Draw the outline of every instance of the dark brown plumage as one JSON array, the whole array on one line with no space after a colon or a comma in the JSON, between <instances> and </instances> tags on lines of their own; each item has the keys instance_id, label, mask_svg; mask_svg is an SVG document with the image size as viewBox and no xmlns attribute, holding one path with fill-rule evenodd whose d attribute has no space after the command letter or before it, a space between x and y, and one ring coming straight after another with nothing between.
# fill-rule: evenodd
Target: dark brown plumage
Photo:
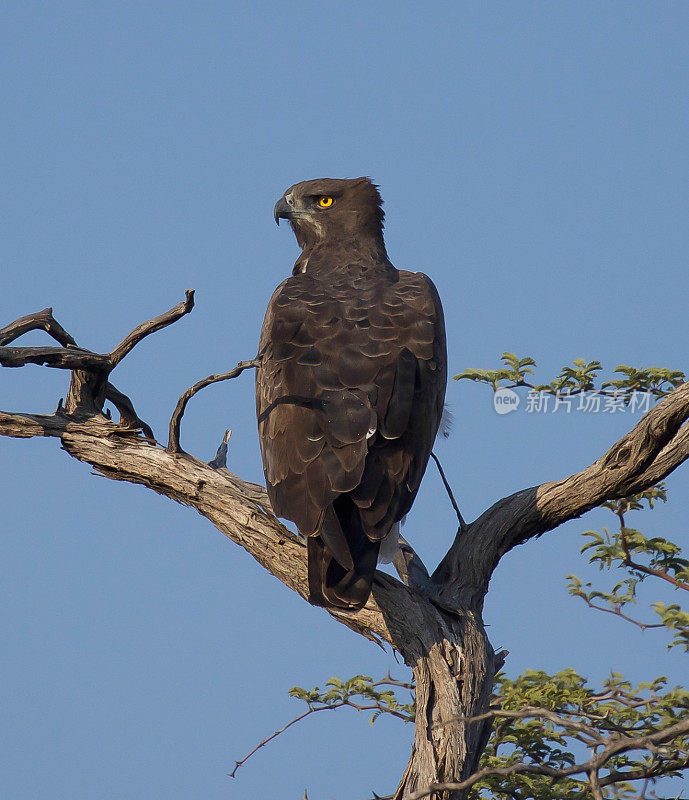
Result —
<instances>
[{"instance_id":1,"label":"dark brown plumage","mask_svg":"<svg viewBox=\"0 0 689 800\"><path fill-rule=\"evenodd\" d=\"M276 204L275 219L288 218L302 251L291 276L276 289L269 303L261 333L256 386L258 424L267 489L276 514L292 520L307 539L310 601L327 607L360 608L368 600L381 542L411 507L419 487L440 422L446 383L446 349L442 307L434 285L424 274L396 270L387 257L383 237L382 201L376 187L366 177L352 180L322 179L295 184Z\"/></svg>"}]
</instances>

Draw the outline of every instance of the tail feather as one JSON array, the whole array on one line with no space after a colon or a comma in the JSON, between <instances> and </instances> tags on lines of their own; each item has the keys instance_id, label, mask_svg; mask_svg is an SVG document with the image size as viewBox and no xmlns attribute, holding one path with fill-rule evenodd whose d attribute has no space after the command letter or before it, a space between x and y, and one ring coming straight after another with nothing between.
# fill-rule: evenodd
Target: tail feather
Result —
<instances>
[{"instance_id":1,"label":"tail feather","mask_svg":"<svg viewBox=\"0 0 689 800\"><path fill-rule=\"evenodd\" d=\"M319 533L320 538L327 549L340 565L349 571L354 568L354 563L349 542L332 505L331 504L326 511Z\"/></svg>"},{"instance_id":2,"label":"tail feather","mask_svg":"<svg viewBox=\"0 0 689 800\"><path fill-rule=\"evenodd\" d=\"M326 514L321 530L308 538L308 573L310 601L319 606L358 609L364 606L370 594L380 547L380 541L371 542L364 532L357 507L344 496L340 496Z\"/></svg>"}]
</instances>

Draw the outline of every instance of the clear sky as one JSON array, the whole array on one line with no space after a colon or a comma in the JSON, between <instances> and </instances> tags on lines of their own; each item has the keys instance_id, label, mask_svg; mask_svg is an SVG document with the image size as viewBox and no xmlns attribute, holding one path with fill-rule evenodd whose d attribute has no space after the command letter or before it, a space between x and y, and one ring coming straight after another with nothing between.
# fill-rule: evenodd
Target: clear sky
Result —
<instances>
[{"instance_id":1,"label":"clear sky","mask_svg":"<svg viewBox=\"0 0 689 800\"><path fill-rule=\"evenodd\" d=\"M5 2L0 7L1 324L47 306L84 347L106 351L135 325L178 302L190 286L198 292L193 314L138 346L113 376L161 438L178 394L198 379L254 355L264 308L274 288L290 271L298 250L289 229L272 223L272 206L288 185L307 178L371 175L386 201L388 251L397 267L424 270L436 281L446 309L451 370L494 366L504 349L536 357L545 381L573 357L687 369L689 65L689 7L684 2L262 2ZM292 594L199 516L142 488L107 481L61 452L54 440L10 441L1 440L0 779L7 800L230 800L253 797L319 800L358 798L392 791L408 755L412 727L344 712L312 718L252 758L233 781L227 775L237 758L300 710L286 690L360 672L407 677L404 666ZM566 574L591 575L578 553L582 530L610 523L600 510L508 555L493 579L485 613L494 646L510 650L506 670L576 668L596 681L615 668L638 680L661 674L686 679L686 655L664 652L660 639L593 612L565 593ZM451 383L447 397L456 417L453 437L436 448L469 520L505 493L564 475L588 464L635 421L621 414L496 414L484 387ZM211 459L225 427L234 428L229 466L245 479L262 480L250 375L208 389L193 400L183 424L183 443L195 456ZM431 468L405 531L432 568L454 536L453 513ZM0 373L0 408L51 412L68 385L63 372L30 368ZM683 469L669 481L671 502L636 526L689 544L686 523L689 471Z\"/></svg>"}]
</instances>

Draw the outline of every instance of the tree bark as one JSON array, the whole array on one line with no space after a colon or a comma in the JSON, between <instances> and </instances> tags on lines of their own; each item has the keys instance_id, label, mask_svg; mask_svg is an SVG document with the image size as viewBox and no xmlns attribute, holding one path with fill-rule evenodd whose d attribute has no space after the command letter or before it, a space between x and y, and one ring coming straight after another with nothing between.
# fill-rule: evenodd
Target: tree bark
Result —
<instances>
[{"instance_id":1,"label":"tree bark","mask_svg":"<svg viewBox=\"0 0 689 800\"><path fill-rule=\"evenodd\" d=\"M410 758L395 795L395 800L402 800L415 792L435 784L467 778L477 769L480 756L488 739L490 725L484 720L478 722L473 719L488 709L497 661L477 610L465 609L457 615L426 605L423 609L414 649L404 654L406 662L412 664L416 688L416 713L414 742ZM437 798L459 798L458 792L438 791Z\"/></svg>"},{"instance_id":2,"label":"tree bark","mask_svg":"<svg viewBox=\"0 0 689 800\"><path fill-rule=\"evenodd\" d=\"M330 609L331 617L371 640L393 646L413 670L416 686L415 736L411 756L393 798L400 800L432 787L437 800L461 800L467 792L444 788L442 784L463 781L475 772L490 732L489 708L494 675L505 659L491 648L482 620L483 602L491 576L501 557L516 545L552 529L603 502L651 487L689 457L689 382L661 401L624 437L590 467L563 480L525 489L497 502L470 525L464 523L432 577L407 542L395 562L401 581L378 571L369 603L358 612ZM260 367L259 361L243 362L230 372L202 380L181 397L170 425L170 441L165 449L156 442L149 427L139 419L130 400L109 383L110 373L142 338L176 321L193 308L193 293L189 292L184 302L133 330L110 354L100 355L81 349L53 318L51 309L21 318L0 331L0 366L19 367L32 362L72 371L67 403L51 415L0 412L0 436L24 438L43 436L58 438L66 452L111 479L140 484L195 509L230 539L244 548L275 577L306 600L308 595L305 542L286 528L272 513L266 491L231 474L217 457L209 465L183 452L179 442L181 420L186 402L204 385L239 375L245 368ZM24 332L41 328L57 340L61 347L27 348L6 346ZM120 412L119 423L102 414L104 400L110 400Z\"/></svg>"}]
</instances>

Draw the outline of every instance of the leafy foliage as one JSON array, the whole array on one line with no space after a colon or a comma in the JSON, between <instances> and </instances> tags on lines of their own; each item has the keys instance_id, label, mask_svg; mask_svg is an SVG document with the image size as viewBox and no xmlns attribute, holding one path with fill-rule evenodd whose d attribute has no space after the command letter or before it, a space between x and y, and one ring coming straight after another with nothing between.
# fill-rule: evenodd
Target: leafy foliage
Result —
<instances>
[{"instance_id":1,"label":"leafy foliage","mask_svg":"<svg viewBox=\"0 0 689 800\"><path fill-rule=\"evenodd\" d=\"M642 800L658 797L653 788L660 778L680 776L689 769L689 690L670 686L664 676L633 686L622 674L612 673L599 689L589 686L585 678L571 668L552 674L530 669L513 679L502 673L497 674L490 711L478 719L491 718L494 724L477 773L470 778L469 800L588 800L593 797L609 800ZM610 613L638 627L663 629L671 636L668 647L682 646L689 653L689 612L678 603L653 602L649 605L656 622L639 621L627 613L637 602L638 586L645 581L669 583L675 591L689 591L689 563L676 543L662 537L648 537L625 523L626 514L652 508L667 499L664 486L660 483L643 493L602 504L617 518L618 530L584 531L586 542L580 550L602 571L621 571L623 577L606 592L573 575L568 576L568 591L596 610ZM620 376L596 385L603 368L600 362L576 359L547 384L531 384L527 377L534 374L535 360L506 352L502 356L503 366L494 370L468 369L454 377L489 385L493 390L524 387L557 397L588 393L632 404L636 391L662 398L685 379L683 372L656 367L641 369L620 364L613 372ZM294 687L289 694L307 704L307 710L255 749L311 713L348 706L361 710L372 710L371 724L382 714L390 714L407 722L414 720L414 687L389 677L374 683L370 676L357 675L346 681L331 677L324 690ZM410 693L410 699L399 700L394 690L401 688Z\"/></svg>"},{"instance_id":2,"label":"leafy foliage","mask_svg":"<svg viewBox=\"0 0 689 800\"><path fill-rule=\"evenodd\" d=\"M689 653L689 613L676 603L668 605L659 601L650 605L658 621L654 622L639 621L627 613L628 607L637 604L637 587L651 577L668 583L678 590L689 591L689 560L683 558L681 548L676 544L662 537L647 538L639 530L625 526L626 512L641 510L645 504L651 509L658 500L666 502L664 485L660 484L638 495L604 504L619 520L619 530L612 532L605 527L600 531L585 531L583 535L589 540L581 549L582 553L588 553L590 562L597 565L601 570L623 569L626 577L617 583L607 592L592 588L592 584L572 575L568 576L568 588L571 594L581 598L592 608L616 615L642 628L664 628L673 635L668 647L680 646Z\"/></svg>"},{"instance_id":3,"label":"leafy foliage","mask_svg":"<svg viewBox=\"0 0 689 800\"><path fill-rule=\"evenodd\" d=\"M602 368L600 362L596 361L587 362L581 358L573 359L572 366L564 366L556 378L548 384L537 385L533 386L534 391L541 391L556 394L566 393L571 394L575 391L583 392L593 390L597 374Z\"/></svg>"},{"instance_id":4,"label":"leafy foliage","mask_svg":"<svg viewBox=\"0 0 689 800\"><path fill-rule=\"evenodd\" d=\"M689 766L689 691L681 687L669 687L664 676L634 686L620 673L614 673L596 689L572 668L552 674L531 669L514 678L498 673L490 714L494 726L469 795L470 800L585 800L592 797L589 773L593 762L601 796L609 800L639 800L658 796L650 789L659 778L680 776ZM596 589L575 576L569 576L569 592L586 600L590 607L613 613L643 628L663 628L673 636L669 646L682 645L689 650L689 614L678 604L653 603L651 607L660 621L655 623L638 622L622 610L636 602L638 584L650 579L668 582L677 590L688 589L689 565L678 545L662 537L649 538L625 525L625 514L651 508L666 500L666 489L660 484L640 494L603 504L619 521L619 531L586 531L582 552L602 570L623 570L624 577L607 592ZM401 702L394 693L399 686L413 692L413 687L387 678L375 684L369 676L357 675L347 681L331 678L326 690L294 688L289 694L305 702L312 711L349 705L359 709L374 708L372 721L385 712L410 722L414 717L413 695L411 702Z\"/></svg>"},{"instance_id":5,"label":"leafy foliage","mask_svg":"<svg viewBox=\"0 0 689 800\"><path fill-rule=\"evenodd\" d=\"M554 782L551 775L515 774L504 776L494 772L473 785L472 800L486 797L515 800L581 800L592 797L589 782L567 774L586 748L599 755L607 747L614 751L626 737L634 746L614 752L600 773L601 790L607 799L649 797L625 777L641 775L649 785L660 777L677 776L689 767L689 691L680 687L669 688L663 676L634 687L621 674L613 673L599 690L593 690L573 668L553 674L531 670L511 680L502 673L496 677L495 726L481 762L482 769L504 770L520 763L553 769L562 775ZM652 603L651 607L660 619L657 623L638 622L622 610L636 603L638 584L649 579L668 581L676 590L689 589L689 560L682 558L680 546L662 537L649 538L625 525L625 515L667 501L665 488L661 483L640 494L603 504L619 520L619 531L587 531L583 534L588 540L581 549L602 570L623 570L625 577L606 592L596 589L575 576L568 576L570 593L585 600L590 607L614 614L642 628L664 628L673 636L668 647L683 645L689 651L689 614L677 604ZM680 721L688 721L684 732L658 746L647 737L661 734ZM510 711L518 712L516 717L500 716Z\"/></svg>"},{"instance_id":6,"label":"leafy foliage","mask_svg":"<svg viewBox=\"0 0 689 800\"><path fill-rule=\"evenodd\" d=\"M665 368L653 367L645 369L639 369L623 365L618 365L613 372L622 374L626 377L602 383L602 388L613 387L619 390L629 390L646 391L659 396L666 394L685 380L684 374L680 371Z\"/></svg>"},{"instance_id":7,"label":"leafy foliage","mask_svg":"<svg viewBox=\"0 0 689 800\"><path fill-rule=\"evenodd\" d=\"M487 370L470 368L454 377L455 380L466 379L491 385L494 390L501 388L501 381L507 381L511 387L529 385L524 380L527 374L534 374L531 367L536 365L535 361L530 358L519 359L514 353L504 352L501 357L505 366L496 370Z\"/></svg>"},{"instance_id":8,"label":"leafy foliage","mask_svg":"<svg viewBox=\"0 0 689 800\"><path fill-rule=\"evenodd\" d=\"M413 685L395 681L389 676L375 683L370 676L357 675L344 681L334 677L326 682L327 689L322 690L317 686L310 690L295 686L289 690L290 696L304 701L312 711L348 706L360 710L374 710L369 723L373 725L381 714L390 714L406 722L412 722L414 718L414 702L399 702L393 687L402 688L412 692Z\"/></svg>"},{"instance_id":9,"label":"leafy foliage","mask_svg":"<svg viewBox=\"0 0 689 800\"><path fill-rule=\"evenodd\" d=\"M623 377L606 381L597 387L596 382L603 367L599 361L587 361L582 358L575 358L570 365L563 366L557 377L547 384L537 384L527 381L526 376L534 374L535 360L529 357L520 359L515 353L506 352L500 357L505 366L492 370L469 368L455 376L454 380L468 380L489 385L495 391L502 388L528 388L533 392L541 392L559 397L576 395L586 392L605 397L623 398L627 403L637 393L647 393L657 397L663 397L686 379L681 371L657 367L639 368L619 364L612 372Z\"/></svg>"},{"instance_id":10,"label":"leafy foliage","mask_svg":"<svg viewBox=\"0 0 689 800\"><path fill-rule=\"evenodd\" d=\"M621 675L614 673L605 681L601 690L594 691L576 671L568 669L552 675L539 671L527 671L513 680L501 673L497 676L495 704L499 709L492 735L481 761L482 769L501 770L519 764L550 768L561 773L574 770L585 751L600 753L613 742L619 747L626 739L634 744L611 755L600 778L605 798L639 798L638 790L624 776L642 768L648 776L678 776L686 766L689 755L689 735L674 737L661 747L644 750L643 743L647 737L689 718L689 692L678 687L667 689L667 680L662 677L634 687ZM470 797L474 800L487 797L514 800L583 800L592 796L589 781L565 775L555 780L549 775L527 774L491 774L474 784ZM606 787L605 781L615 776L615 782Z\"/></svg>"}]
</instances>

